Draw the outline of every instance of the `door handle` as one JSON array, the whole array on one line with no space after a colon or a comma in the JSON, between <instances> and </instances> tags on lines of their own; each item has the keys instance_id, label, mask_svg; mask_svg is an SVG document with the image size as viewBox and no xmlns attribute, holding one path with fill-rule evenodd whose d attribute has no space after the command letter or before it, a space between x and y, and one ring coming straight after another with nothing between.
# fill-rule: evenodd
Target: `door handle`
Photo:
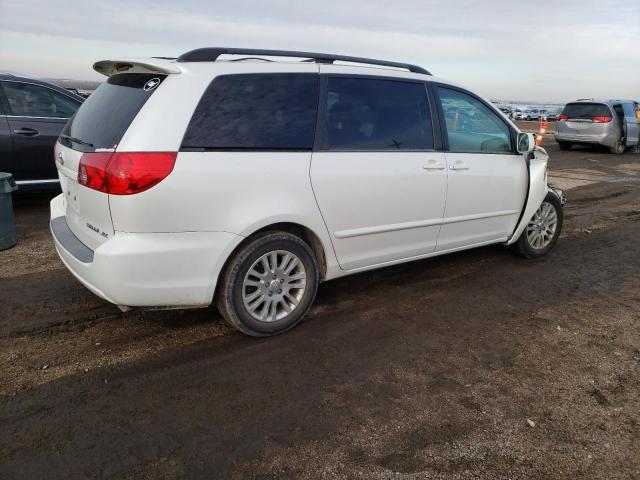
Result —
<instances>
[{"instance_id":1,"label":"door handle","mask_svg":"<svg viewBox=\"0 0 640 480\"><path fill-rule=\"evenodd\" d=\"M468 170L471 168L463 164L455 165L453 164L449 166L450 171L451 170Z\"/></svg>"},{"instance_id":2,"label":"door handle","mask_svg":"<svg viewBox=\"0 0 640 480\"><path fill-rule=\"evenodd\" d=\"M36 130L31 128L23 128L19 129L15 129L13 132L14 134L26 136L34 136L39 134L40 133Z\"/></svg>"},{"instance_id":3,"label":"door handle","mask_svg":"<svg viewBox=\"0 0 640 480\"><path fill-rule=\"evenodd\" d=\"M444 170L444 167L445 168L443 164L438 162L435 160L430 160L425 164L424 164L422 168L426 170Z\"/></svg>"}]
</instances>

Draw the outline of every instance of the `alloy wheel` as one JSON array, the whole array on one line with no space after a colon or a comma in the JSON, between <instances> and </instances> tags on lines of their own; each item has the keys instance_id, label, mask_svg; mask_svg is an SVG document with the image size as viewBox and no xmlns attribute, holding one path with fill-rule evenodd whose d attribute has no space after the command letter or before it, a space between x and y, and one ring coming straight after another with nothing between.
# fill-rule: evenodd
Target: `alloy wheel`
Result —
<instances>
[{"instance_id":1,"label":"alloy wheel","mask_svg":"<svg viewBox=\"0 0 640 480\"><path fill-rule=\"evenodd\" d=\"M550 244L556 232L558 221L557 213L555 207L550 202L544 201L528 224L526 233L528 241L532 248L538 250L542 250Z\"/></svg>"},{"instance_id":2,"label":"alloy wheel","mask_svg":"<svg viewBox=\"0 0 640 480\"><path fill-rule=\"evenodd\" d=\"M303 263L300 258L291 252L283 250L276 250L265 253L254 262L248 270L244 278L242 286L242 299L247 312L256 320L263 322L274 322L282 319L295 310L305 294L307 274Z\"/></svg>"}]
</instances>

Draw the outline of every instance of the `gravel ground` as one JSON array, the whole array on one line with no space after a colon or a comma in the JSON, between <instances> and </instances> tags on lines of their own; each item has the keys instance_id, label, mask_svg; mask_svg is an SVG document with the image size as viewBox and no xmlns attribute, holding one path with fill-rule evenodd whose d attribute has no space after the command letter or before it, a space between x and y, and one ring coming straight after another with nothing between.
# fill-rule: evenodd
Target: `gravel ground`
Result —
<instances>
[{"instance_id":1,"label":"gravel ground","mask_svg":"<svg viewBox=\"0 0 640 480\"><path fill-rule=\"evenodd\" d=\"M17 199L16 213L19 245L0 254L0 479L65 478L358 478L363 479L456 478L549 478L640 479L640 154L617 156L585 147L562 153L551 139L544 139L551 156L550 181L566 190L565 228L556 249L544 259L525 260L495 246L374 271L322 284L316 303L306 321L292 332L270 339L251 339L227 328L213 309L180 311L123 313L89 293L62 266L49 239L47 198Z\"/></svg>"}]
</instances>

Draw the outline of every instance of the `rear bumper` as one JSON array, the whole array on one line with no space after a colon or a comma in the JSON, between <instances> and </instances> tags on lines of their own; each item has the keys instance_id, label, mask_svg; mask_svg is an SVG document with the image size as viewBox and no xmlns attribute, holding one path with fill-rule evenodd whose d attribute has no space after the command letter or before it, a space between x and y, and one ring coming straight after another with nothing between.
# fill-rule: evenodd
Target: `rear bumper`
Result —
<instances>
[{"instance_id":1,"label":"rear bumper","mask_svg":"<svg viewBox=\"0 0 640 480\"><path fill-rule=\"evenodd\" d=\"M614 145L618 138L616 134L610 132L606 132L595 134L583 134L571 132L556 131L555 136L556 141L563 141L584 144L596 144L610 147Z\"/></svg>"},{"instance_id":2,"label":"rear bumper","mask_svg":"<svg viewBox=\"0 0 640 480\"><path fill-rule=\"evenodd\" d=\"M96 295L119 306L136 307L183 307L206 306L211 303L217 280L226 259L243 237L225 232L139 233L118 232L93 251L81 243L68 228L62 207L62 195L51 200L51 230L57 252L65 265L78 280Z\"/></svg>"}]
</instances>

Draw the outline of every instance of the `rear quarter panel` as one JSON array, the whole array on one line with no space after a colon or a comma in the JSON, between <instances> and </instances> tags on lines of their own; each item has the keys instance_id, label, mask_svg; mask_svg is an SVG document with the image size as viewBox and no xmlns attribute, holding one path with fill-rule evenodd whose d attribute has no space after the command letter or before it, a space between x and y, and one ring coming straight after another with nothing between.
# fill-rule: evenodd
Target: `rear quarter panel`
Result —
<instances>
[{"instance_id":1,"label":"rear quarter panel","mask_svg":"<svg viewBox=\"0 0 640 480\"><path fill-rule=\"evenodd\" d=\"M264 227L275 223L290 222L305 226L315 233L323 243L328 264L327 277L337 262L313 193L309 175L311 151L285 152L251 151L247 152L218 151L214 152L180 152L170 175L153 188L138 194L122 196L110 195L109 201L115 231L144 233L157 232L227 232L246 237ZM216 75L240 73L289 72L318 72L318 65L310 64L217 62L200 64L189 64L182 73L168 77L144 106L121 141L117 151L178 151L192 115L205 89Z\"/></svg>"}]
</instances>

